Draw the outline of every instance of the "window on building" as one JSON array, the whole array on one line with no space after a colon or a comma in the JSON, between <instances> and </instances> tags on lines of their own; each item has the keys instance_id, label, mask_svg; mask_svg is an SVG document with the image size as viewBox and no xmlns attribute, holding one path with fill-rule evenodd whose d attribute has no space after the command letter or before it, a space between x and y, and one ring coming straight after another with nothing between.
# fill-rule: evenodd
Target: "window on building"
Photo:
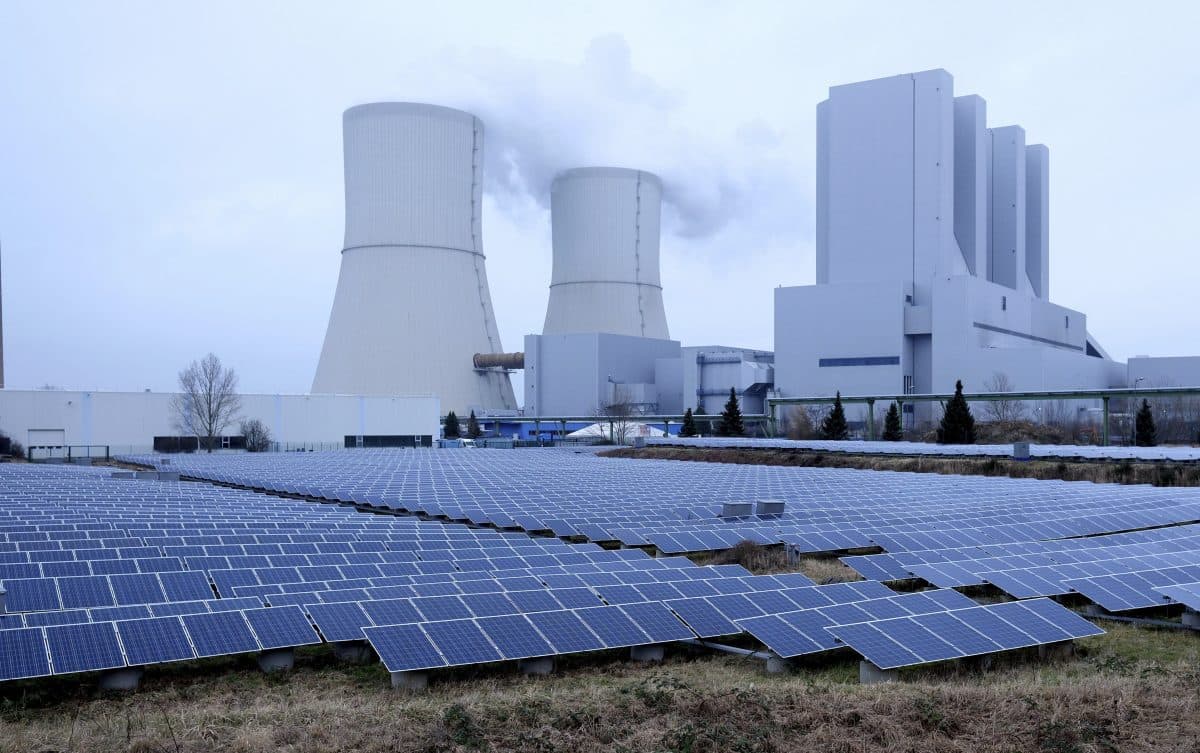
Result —
<instances>
[{"instance_id":1,"label":"window on building","mask_svg":"<svg viewBox=\"0 0 1200 753\"><path fill-rule=\"evenodd\" d=\"M1002 296L1001 303L1001 310L1006 312L1007 308L1007 296Z\"/></svg>"}]
</instances>

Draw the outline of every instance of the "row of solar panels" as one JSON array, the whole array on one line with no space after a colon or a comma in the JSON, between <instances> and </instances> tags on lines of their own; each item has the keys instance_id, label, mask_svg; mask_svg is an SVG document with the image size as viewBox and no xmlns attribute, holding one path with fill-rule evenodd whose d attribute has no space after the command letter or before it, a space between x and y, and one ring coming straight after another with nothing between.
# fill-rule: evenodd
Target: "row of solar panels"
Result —
<instances>
[{"instance_id":1,"label":"row of solar panels","mask_svg":"<svg viewBox=\"0 0 1200 753\"><path fill-rule=\"evenodd\" d=\"M1013 445L1007 444L944 445L933 443L848 440L839 441L738 438L694 438L657 437L645 439L648 446L723 448L795 449L834 453L897 455L922 455L980 457L1012 457ZM1145 447L1030 444L1030 456L1038 458L1130 460L1149 461L1166 460L1184 462L1200 461L1200 448L1188 447Z\"/></svg>"},{"instance_id":2,"label":"row of solar panels","mask_svg":"<svg viewBox=\"0 0 1200 753\"><path fill-rule=\"evenodd\" d=\"M298 607L277 607L225 612L209 612L184 615L0 630L0 680L13 680L107 670L287 648L320 643L320 638L303 612Z\"/></svg>"}]
</instances>

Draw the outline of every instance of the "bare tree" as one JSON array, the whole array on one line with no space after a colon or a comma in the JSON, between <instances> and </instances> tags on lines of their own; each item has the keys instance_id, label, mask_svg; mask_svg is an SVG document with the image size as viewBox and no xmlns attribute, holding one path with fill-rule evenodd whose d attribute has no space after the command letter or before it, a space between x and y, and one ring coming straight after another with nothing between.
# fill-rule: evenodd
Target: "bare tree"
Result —
<instances>
[{"instance_id":1,"label":"bare tree","mask_svg":"<svg viewBox=\"0 0 1200 753\"><path fill-rule=\"evenodd\" d=\"M612 383L612 394L610 402L598 411L598 415L606 418L611 430L610 439L616 444L627 444L632 427L632 417L638 412L637 407L628 388L620 384Z\"/></svg>"},{"instance_id":2,"label":"bare tree","mask_svg":"<svg viewBox=\"0 0 1200 753\"><path fill-rule=\"evenodd\" d=\"M224 368L219 358L211 352L199 361L194 361L185 369L179 373L179 393L172 397L171 408L176 428L184 435L199 437L207 451L211 453L216 440L235 419L240 409L240 399L237 393L238 378L233 370Z\"/></svg>"},{"instance_id":3,"label":"bare tree","mask_svg":"<svg viewBox=\"0 0 1200 753\"><path fill-rule=\"evenodd\" d=\"M1027 412L1023 402L1016 400L998 400L984 402L984 413L993 422L1014 422L1023 420ZM985 390L994 393L1004 393L1016 391L1016 386L1005 373L997 371L984 384Z\"/></svg>"}]
</instances>

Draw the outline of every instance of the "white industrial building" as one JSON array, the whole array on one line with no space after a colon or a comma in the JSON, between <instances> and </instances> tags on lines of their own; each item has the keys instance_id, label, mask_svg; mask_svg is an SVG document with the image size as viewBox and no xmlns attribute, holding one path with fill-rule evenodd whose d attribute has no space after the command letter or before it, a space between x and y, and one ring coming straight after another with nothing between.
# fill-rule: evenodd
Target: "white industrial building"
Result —
<instances>
[{"instance_id":1,"label":"white industrial building","mask_svg":"<svg viewBox=\"0 0 1200 753\"><path fill-rule=\"evenodd\" d=\"M474 368L472 354L502 351L488 285L482 244L483 124L469 113L432 105L405 103L376 103L349 108L343 118L346 215L341 267L327 332L312 386L314 394L437 394L446 410L516 409L516 400L506 371Z\"/></svg>"},{"instance_id":2,"label":"white industrial building","mask_svg":"<svg viewBox=\"0 0 1200 753\"><path fill-rule=\"evenodd\" d=\"M180 436L172 410L173 393L100 391L4 389L0 391L0 431L29 448L104 445L112 452L148 452L154 447L156 438L174 438ZM435 396L390 396L242 394L240 411L225 433L227 437L239 434L238 420L258 419L268 427L273 440L283 448L321 448L367 446L427 446L440 433L440 402Z\"/></svg>"},{"instance_id":3,"label":"white industrial building","mask_svg":"<svg viewBox=\"0 0 1200 753\"><path fill-rule=\"evenodd\" d=\"M1049 302L1049 164L1047 147L1027 144L1021 126L986 127L986 102L977 96L954 97L952 76L936 70L832 87L828 99L818 105L816 284L775 290L775 387L784 396L950 392L959 379L969 391L983 391L995 373L1003 373L1017 390L1105 388L1125 385L1126 365L1111 360L1088 331L1085 314Z\"/></svg>"}]
</instances>

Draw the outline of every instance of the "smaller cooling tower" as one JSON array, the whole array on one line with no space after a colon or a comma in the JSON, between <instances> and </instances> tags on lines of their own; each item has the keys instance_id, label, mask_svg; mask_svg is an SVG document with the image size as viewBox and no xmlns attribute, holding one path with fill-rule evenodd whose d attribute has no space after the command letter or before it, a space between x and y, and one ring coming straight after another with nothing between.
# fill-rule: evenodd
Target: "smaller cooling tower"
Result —
<instances>
[{"instance_id":1,"label":"smaller cooling tower","mask_svg":"<svg viewBox=\"0 0 1200 753\"><path fill-rule=\"evenodd\" d=\"M669 339L659 272L659 244L662 186L658 176L638 170L608 167L590 167L567 170L555 177L551 192L553 267L550 294L543 334L602 333Z\"/></svg>"}]
</instances>

